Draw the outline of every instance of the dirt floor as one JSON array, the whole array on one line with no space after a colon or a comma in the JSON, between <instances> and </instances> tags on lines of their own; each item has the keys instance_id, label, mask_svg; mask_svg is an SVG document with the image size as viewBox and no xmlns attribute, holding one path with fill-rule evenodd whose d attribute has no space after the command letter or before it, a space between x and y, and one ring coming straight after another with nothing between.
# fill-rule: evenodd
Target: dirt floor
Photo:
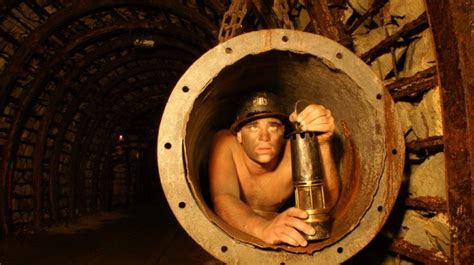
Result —
<instances>
[{"instance_id":1,"label":"dirt floor","mask_svg":"<svg viewBox=\"0 0 474 265\"><path fill-rule=\"evenodd\" d=\"M0 241L0 265L135 265L182 265L218 265L224 264L217 260L196 244L181 227L170 210L165 200L161 199L153 203L141 204L129 209L82 217L75 223L57 225L35 235L15 235ZM384 253L370 247L349 260L344 265L375 264L383 264L384 255L376 259L376 253ZM379 243L375 242L370 245L377 246Z\"/></svg>"},{"instance_id":2,"label":"dirt floor","mask_svg":"<svg viewBox=\"0 0 474 265\"><path fill-rule=\"evenodd\" d=\"M130 209L81 218L78 223L51 227L47 231L34 235L19 235L10 237L5 240L0 241L0 265L64 265L68 264L75 265L127 265L140 264L147 265L170 264L204 264L208 265L223 264L211 256L192 240L180 226L168 208L161 205L144 205Z\"/></svg>"}]
</instances>

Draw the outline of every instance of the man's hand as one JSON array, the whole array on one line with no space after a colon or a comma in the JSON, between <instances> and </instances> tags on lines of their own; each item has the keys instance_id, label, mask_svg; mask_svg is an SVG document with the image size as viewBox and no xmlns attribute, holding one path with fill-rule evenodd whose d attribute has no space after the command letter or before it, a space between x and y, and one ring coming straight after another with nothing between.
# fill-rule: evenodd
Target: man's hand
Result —
<instances>
[{"instance_id":1,"label":"man's hand","mask_svg":"<svg viewBox=\"0 0 474 265\"><path fill-rule=\"evenodd\" d=\"M266 242L272 244L286 243L293 246L306 246L307 242L299 231L312 236L315 232L314 228L302 220L307 219L308 215L305 211L297 208L292 207L283 212L276 216L273 220L269 220L265 225L261 231L260 238Z\"/></svg>"},{"instance_id":2,"label":"man's hand","mask_svg":"<svg viewBox=\"0 0 474 265\"><path fill-rule=\"evenodd\" d=\"M335 126L334 119L332 115L330 110L321 105L314 104L310 104L301 112L298 115L294 112L290 114L289 119L291 122L295 122L295 121L299 123L303 131L308 131L321 132L322 134L317 136L320 143L330 142L329 141L335 130Z\"/></svg>"}]
</instances>

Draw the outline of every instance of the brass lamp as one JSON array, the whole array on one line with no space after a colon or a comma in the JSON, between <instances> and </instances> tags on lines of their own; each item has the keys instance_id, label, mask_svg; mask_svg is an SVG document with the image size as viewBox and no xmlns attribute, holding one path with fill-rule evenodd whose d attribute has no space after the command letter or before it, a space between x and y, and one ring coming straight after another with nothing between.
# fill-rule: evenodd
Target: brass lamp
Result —
<instances>
[{"instance_id":1,"label":"brass lamp","mask_svg":"<svg viewBox=\"0 0 474 265\"><path fill-rule=\"evenodd\" d=\"M313 227L316 231L314 235L304 235L306 240L322 240L328 238L330 226L329 210L326 205L323 183L323 165L321 164L320 149L315 132L302 131L298 123L294 123L295 131L290 135L292 160L292 171L293 181L295 188L295 195L296 207L306 211L308 213L308 217L305 221Z\"/></svg>"}]
</instances>

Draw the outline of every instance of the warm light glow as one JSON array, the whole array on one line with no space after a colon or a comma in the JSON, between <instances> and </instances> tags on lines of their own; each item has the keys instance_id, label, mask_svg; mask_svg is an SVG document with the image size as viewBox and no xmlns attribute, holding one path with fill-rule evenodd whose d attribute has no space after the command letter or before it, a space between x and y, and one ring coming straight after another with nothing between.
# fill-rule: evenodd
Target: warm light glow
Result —
<instances>
[{"instance_id":1,"label":"warm light glow","mask_svg":"<svg viewBox=\"0 0 474 265\"><path fill-rule=\"evenodd\" d=\"M135 39L134 42L134 46L142 48L151 48L155 46L155 41L151 39Z\"/></svg>"}]
</instances>

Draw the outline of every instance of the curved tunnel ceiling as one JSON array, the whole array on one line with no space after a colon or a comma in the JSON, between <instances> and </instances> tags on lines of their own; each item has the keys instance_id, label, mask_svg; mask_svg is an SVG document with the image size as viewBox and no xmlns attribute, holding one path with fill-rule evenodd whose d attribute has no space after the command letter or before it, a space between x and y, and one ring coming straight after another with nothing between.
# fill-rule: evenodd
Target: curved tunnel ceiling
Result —
<instances>
[{"instance_id":1,"label":"curved tunnel ceiling","mask_svg":"<svg viewBox=\"0 0 474 265\"><path fill-rule=\"evenodd\" d=\"M217 43L217 33L222 14L227 8L227 4L216 1L113 1L5 1L1 1L3 8L0 12L1 63L0 89L0 141L2 161L0 174L21 187L21 183L33 183L36 198L31 206L38 216L44 203L48 203L47 192L51 196L61 196L61 187L49 191L47 182L69 182L98 175L107 155L112 153L118 135L128 131L144 136L151 145L155 141L157 126L168 96L177 80L192 62ZM2 194L3 205L11 204L11 194ZM58 205L51 205L51 216L58 219ZM39 227L41 219L36 216L30 218ZM73 199L69 199L72 204L78 204ZM4 217L8 219L8 214L2 213ZM80 186L76 192L81 193Z\"/></svg>"}]
</instances>

